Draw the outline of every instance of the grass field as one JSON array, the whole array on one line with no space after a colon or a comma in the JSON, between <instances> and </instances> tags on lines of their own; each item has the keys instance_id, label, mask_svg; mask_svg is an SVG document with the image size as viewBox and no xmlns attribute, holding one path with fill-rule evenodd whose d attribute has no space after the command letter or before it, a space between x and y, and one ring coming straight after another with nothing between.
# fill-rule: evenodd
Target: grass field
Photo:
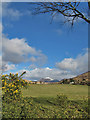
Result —
<instances>
[{"instance_id":1,"label":"grass field","mask_svg":"<svg viewBox=\"0 0 90 120\"><path fill-rule=\"evenodd\" d=\"M89 118L88 111L89 111L88 102L88 86L84 85L63 85L59 84L47 85L43 85L31 84L27 89L23 88L22 87L23 96L24 96L21 100L17 102L7 103L3 101L3 118L25 118L23 119L30 118L55 118L53 119L62 118L84 118L85 120ZM56 96L60 94L65 94L58 97Z\"/></svg>"},{"instance_id":2,"label":"grass field","mask_svg":"<svg viewBox=\"0 0 90 120\"><path fill-rule=\"evenodd\" d=\"M45 98L50 97L55 98L58 94L62 94L66 95L69 99L74 100L82 100L83 98L87 98L88 96L88 86L86 85L73 85L65 84L61 85L63 84L58 84L44 85L45 84L41 85L33 84L27 89L22 89L22 90L24 97L31 97L29 96L34 97L40 97Z\"/></svg>"}]
</instances>

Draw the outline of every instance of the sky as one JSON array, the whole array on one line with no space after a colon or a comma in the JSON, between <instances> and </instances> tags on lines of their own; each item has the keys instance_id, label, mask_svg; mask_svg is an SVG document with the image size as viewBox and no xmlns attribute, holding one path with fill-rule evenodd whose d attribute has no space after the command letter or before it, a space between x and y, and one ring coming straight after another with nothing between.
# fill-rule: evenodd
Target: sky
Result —
<instances>
[{"instance_id":1,"label":"sky","mask_svg":"<svg viewBox=\"0 0 90 120\"><path fill-rule=\"evenodd\" d=\"M50 14L44 14L32 15L32 11L33 7L34 6L29 3L21 2L13 2L5 3L5 1L2 5L2 25L0 20L0 35L2 32L2 40L0 40L0 43L2 43L2 52L0 52L0 65L2 61L2 67L0 67L0 70L2 70L3 74L7 74L11 72L13 73L17 73L17 71L20 75L23 71L27 71L23 78L30 80L38 80L42 78L51 77L49 78L56 79L61 80L61 79L73 77L80 74L88 71L88 24L82 20L78 20L74 25L72 28L69 23L63 24L62 24L64 20L64 17L60 15L59 14L54 17L52 22L52 18ZM87 9L87 3L83 3L80 8L82 11L82 5L85 13Z\"/></svg>"}]
</instances>

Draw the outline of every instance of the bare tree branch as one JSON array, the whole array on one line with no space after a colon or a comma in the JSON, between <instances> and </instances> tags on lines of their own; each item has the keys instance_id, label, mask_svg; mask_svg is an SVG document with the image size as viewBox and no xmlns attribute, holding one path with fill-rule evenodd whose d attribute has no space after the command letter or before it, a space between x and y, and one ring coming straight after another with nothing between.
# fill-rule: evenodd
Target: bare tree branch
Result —
<instances>
[{"instance_id":1,"label":"bare tree branch","mask_svg":"<svg viewBox=\"0 0 90 120\"><path fill-rule=\"evenodd\" d=\"M41 3L36 3L37 5L34 10L34 14L45 13L51 12L49 13L51 13L53 17L57 14L55 13L60 13L61 14L67 18L69 18L71 19L67 21L71 21L72 25L73 25L75 20L80 18L84 20L85 22L90 23L90 18L85 16L78 8L79 8L80 2L39 2ZM88 2L88 5L90 9L90 2Z\"/></svg>"}]
</instances>

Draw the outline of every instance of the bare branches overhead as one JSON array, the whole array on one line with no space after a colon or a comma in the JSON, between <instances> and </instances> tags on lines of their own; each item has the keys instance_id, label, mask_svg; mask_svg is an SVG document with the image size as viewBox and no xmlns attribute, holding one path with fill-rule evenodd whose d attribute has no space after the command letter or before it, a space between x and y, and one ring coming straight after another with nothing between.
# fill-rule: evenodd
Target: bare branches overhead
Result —
<instances>
[{"instance_id":1,"label":"bare branches overhead","mask_svg":"<svg viewBox=\"0 0 90 120\"><path fill-rule=\"evenodd\" d=\"M80 2L42 2L38 3L35 4L37 4L34 10L34 14L44 13L48 13L49 12L53 15L51 16L55 16L56 13L59 13L66 17L67 18L71 18L69 19L67 20L70 21L72 24L73 26L73 24L76 19L81 18L82 19L88 23L90 23L90 18L85 16L81 11L80 13L80 10L78 8L80 4Z\"/></svg>"}]
</instances>

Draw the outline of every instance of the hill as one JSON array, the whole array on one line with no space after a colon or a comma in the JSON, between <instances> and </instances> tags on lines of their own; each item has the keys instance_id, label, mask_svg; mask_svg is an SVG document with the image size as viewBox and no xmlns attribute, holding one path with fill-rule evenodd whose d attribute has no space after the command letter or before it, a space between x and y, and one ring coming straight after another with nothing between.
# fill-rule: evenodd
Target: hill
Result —
<instances>
[{"instance_id":1,"label":"hill","mask_svg":"<svg viewBox=\"0 0 90 120\"><path fill-rule=\"evenodd\" d=\"M47 78L42 78L38 81L43 82L47 82L52 80L48 78Z\"/></svg>"},{"instance_id":2,"label":"hill","mask_svg":"<svg viewBox=\"0 0 90 120\"><path fill-rule=\"evenodd\" d=\"M83 85L85 84L89 84L90 80L90 71L89 71L85 73L84 73L72 78L66 79L61 80L60 83L67 84L83 84Z\"/></svg>"},{"instance_id":3,"label":"hill","mask_svg":"<svg viewBox=\"0 0 90 120\"><path fill-rule=\"evenodd\" d=\"M88 81L90 78L89 74L90 76L90 71L89 71L85 73L84 73L73 78L73 79L83 81L81 80L85 80Z\"/></svg>"},{"instance_id":4,"label":"hill","mask_svg":"<svg viewBox=\"0 0 90 120\"><path fill-rule=\"evenodd\" d=\"M46 78L42 78L38 81L41 82L45 82L50 83L59 82L59 80L55 79Z\"/></svg>"}]
</instances>

